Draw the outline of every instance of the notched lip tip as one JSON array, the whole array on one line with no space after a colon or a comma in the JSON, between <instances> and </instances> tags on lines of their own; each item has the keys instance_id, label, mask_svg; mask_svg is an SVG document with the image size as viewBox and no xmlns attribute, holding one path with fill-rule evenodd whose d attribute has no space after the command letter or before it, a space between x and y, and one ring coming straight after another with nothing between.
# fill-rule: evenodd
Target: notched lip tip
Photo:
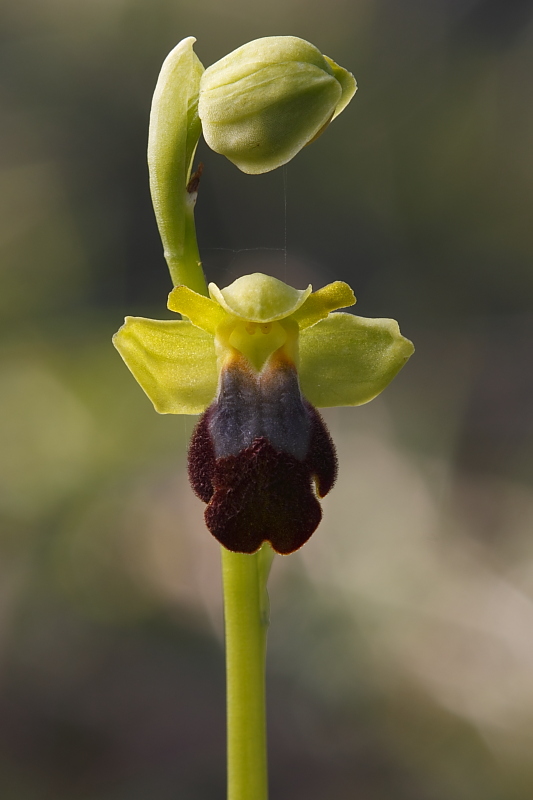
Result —
<instances>
[{"instance_id":1,"label":"notched lip tip","mask_svg":"<svg viewBox=\"0 0 533 800\"><path fill-rule=\"evenodd\" d=\"M301 549L307 543L305 542L297 548L286 552L282 552L276 549L270 540L266 539L253 551L234 550L221 543L221 547L228 552L234 553L240 555L255 555L262 549L263 545L268 544L272 550L274 554L283 557L291 555Z\"/></svg>"}]
</instances>

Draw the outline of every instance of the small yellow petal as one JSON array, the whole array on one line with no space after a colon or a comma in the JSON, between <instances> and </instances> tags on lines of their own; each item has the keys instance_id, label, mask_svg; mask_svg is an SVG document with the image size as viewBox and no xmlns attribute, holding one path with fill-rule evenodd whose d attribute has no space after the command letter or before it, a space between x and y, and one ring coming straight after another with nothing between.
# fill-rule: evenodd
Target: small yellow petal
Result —
<instances>
[{"instance_id":1,"label":"small yellow petal","mask_svg":"<svg viewBox=\"0 0 533 800\"><path fill-rule=\"evenodd\" d=\"M273 277L259 273L254 273L237 279L229 286L221 290L213 283L209 284L209 291L212 298L229 313L251 322L266 323L276 321L289 316L299 309L311 293L313 287L309 286L304 290L298 290L293 288Z\"/></svg>"},{"instance_id":2,"label":"small yellow petal","mask_svg":"<svg viewBox=\"0 0 533 800\"><path fill-rule=\"evenodd\" d=\"M342 308L348 307L354 305L356 301L353 291L349 285L341 281L336 281L322 288L311 294L297 311L293 314L293 318L298 322L300 329L306 328L327 317L330 312Z\"/></svg>"},{"instance_id":3,"label":"small yellow petal","mask_svg":"<svg viewBox=\"0 0 533 800\"><path fill-rule=\"evenodd\" d=\"M183 314L197 327L205 331L214 335L219 324L224 321L227 315L218 303L211 299L195 292L183 284L174 288L170 294L168 300L168 308L172 311Z\"/></svg>"},{"instance_id":4,"label":"small yellow petal","mask_svg":"<svg viewBox=\"0 0 533 800\"><path fill-rule=\"evenodd\" d=\"M213 337L186 321L161 321L126 316L125 323L113 338L113 342L128 367L159 413L190 414L200 414L210 404L215 396L218 378Z\"/></svg>"}]
</instances>

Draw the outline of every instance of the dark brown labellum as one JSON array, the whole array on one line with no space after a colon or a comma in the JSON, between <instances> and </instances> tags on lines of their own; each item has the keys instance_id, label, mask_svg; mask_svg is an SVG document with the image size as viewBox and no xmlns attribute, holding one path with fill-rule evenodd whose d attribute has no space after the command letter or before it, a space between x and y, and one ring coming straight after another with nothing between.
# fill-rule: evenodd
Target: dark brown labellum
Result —
<instances>
[{"instance_id":1,"label":"dark brown labellum","mask_svg":"<svg viewBox=\"0 0 533 800\"><path fill-rule=\"evenodd\" d=\"M322 513L317 497L323 497L330 491L336 478L337 462L333 444L324 422L314 407L301 397L296 372L291 363L278 363L276 369L267 369L258 375L246 368L240 359L222 371L218 397L200 418L190 443L188 464L190 482L196 494L208 504L205 514L207 527L222 545L233 552L254 553L267 540L278 553L287 554L299 549L309 538L320 522Z\"/></svg>"}]
</instances>

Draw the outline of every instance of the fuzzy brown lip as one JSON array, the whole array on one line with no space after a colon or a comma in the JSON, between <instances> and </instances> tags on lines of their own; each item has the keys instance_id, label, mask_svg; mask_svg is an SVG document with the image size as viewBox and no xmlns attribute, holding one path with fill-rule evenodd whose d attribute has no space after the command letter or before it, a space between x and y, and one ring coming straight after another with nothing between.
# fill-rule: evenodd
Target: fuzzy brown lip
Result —
<instances>
[{"instance_id":1,"label":"fuzzy brown lip","mask_svg":"<svg viewBox=\"0 0 533 800\"><path fill-rule=\"evenodd\" d=\"M250 445L236 454L216 459L209 429L209 419L214 410L215 403L202 416L194 432L189 450L189 477L194 491L207 505L205 518L208 529L223 546L235 552L254 553L266 540L279 554L289 554L300 548L310 537L321 521L322 512L313 488L319 497L325 496L333 486L337 471L337 462L333 444L326 427L319 414L311 405L304 401L310 424L309 448L303 461L288 453L275 449L265 437L256 437Z\"/></svg>"},{"instance_id":2,"label":"fuzzy brown lip","mask_svg":"<svg viewBox=\"0 0 533 800\"><path fill-rule=\"evenodd\" d=\"M223 546L234 552L254 553L267 541L278 553L287 554L299 549L309 538L320 522L322 514L319 499L329 492L336 478L337 462L334 447L324 422L314 407L301 396L296 367L281 350L276 352L260 373L255 372L241 355L235 353L221 370L217 398L201 417L192 436L188 459L189 478L194 491L207 505L205 518L208 529Z\"/></svg>"}]
</instances>

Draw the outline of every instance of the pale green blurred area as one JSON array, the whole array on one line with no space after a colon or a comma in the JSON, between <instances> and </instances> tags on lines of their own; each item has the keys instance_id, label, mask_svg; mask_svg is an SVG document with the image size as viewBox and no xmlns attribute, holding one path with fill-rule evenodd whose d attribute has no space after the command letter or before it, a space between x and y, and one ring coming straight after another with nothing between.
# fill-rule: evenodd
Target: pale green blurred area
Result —
<instances>
[{"instance_id":1,"label":"pale green blurred area","mask_svg":"<svg viewBox=\"0 0 533 800\"><path fill-rule=\"evenodd\" d=\"M25 0L3 6L1 52L0 261L0 795L3 800L220 800L224 797L224 685L218 547L202 526L202 504L191 495L184 471L185 447L195 419L157 416L110 344L125 313L169 318L164 302L170 286L150 205L145 154L150 97L164 56L183 36L196 35L198 56L207 65L253 37L277 34L301 35L356 75L360 90L345 113L285 170L250 178L201 146L205 168L197 211L200 245L209 279L222 286L245 272L267 271L300 287L344 278L356 290L358 315L395 317L418 352L383 396L363 408L332 410L326 416L339 450L340 480L324 504L325 522L301 553L275 562L271 583L272 621L269 655L269 701L272 798L319 800L530 800L533 792L533 381L531 365L533 278L533 28L530 2L487 0L356 0L251 2L202 0Z\"/></svg>"}]
</instances>

